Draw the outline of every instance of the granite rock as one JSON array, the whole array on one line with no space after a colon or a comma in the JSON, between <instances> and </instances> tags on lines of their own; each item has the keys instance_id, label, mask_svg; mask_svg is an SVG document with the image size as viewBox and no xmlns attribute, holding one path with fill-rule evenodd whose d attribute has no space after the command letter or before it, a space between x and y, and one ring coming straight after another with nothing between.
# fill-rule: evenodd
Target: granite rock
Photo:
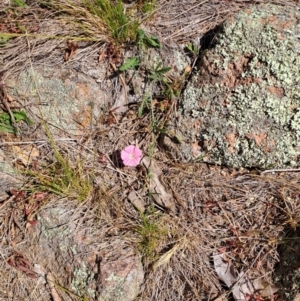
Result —
<instances>
[{"instance_id":1,"label":"granite rock","mask_svg":"<svg viewBox=\"0 0 300 301\"><path fill-rule=\"evenodd\" d=\"M207 162L239 168L244 167L270 168L294 166L299 165L300 141L300 12L287 7L272 5L258 5L242 11L228 19L214 38L210 48L203 52L198 63L198 72L194 74L185 91L182 100L179 121L179 130L184 142L181 146L181 150L186 160L198 158Z\"/></svg>"}]
</instances>

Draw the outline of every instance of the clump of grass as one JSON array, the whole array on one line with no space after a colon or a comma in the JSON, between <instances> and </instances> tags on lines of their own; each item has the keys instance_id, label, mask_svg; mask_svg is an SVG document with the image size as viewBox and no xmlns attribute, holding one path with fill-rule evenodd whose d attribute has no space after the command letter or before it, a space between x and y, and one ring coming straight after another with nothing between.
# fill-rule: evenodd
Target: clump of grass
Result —
<instances>
[{"instance_id":1,"label":"clump of grass","mask_svg":"<svg viewBox=\"0 0 300 301\"><path fill-rule=\"evenodd\" d=\"M77 169L71 167L70 163L68 158L63 158L61 154L57 152L56 159L60 156L59 162L57 162L47 168L45 173L41 175L36 175L35 178L37 182L38 187L43 190L47 190L56 194L63 195L82 201L87 198L92 188L91 182L84 178L80 162L77 163Z\"/></svg>"},{"instance_id":2,"label":"clump of grass","mask_svg":"<svg viewBox=\"0 0 300 301\"><path fill-rule=\"evenodd\" d=\"M142 0L140 1L141 3L141 10L144 14L149 13L151 13L154 9L156 4L156 0Z\"/></svg>"},{"instance_id":3,"label":"clump of grass","mask_svg":"<svg viewBox=\"0 0 300 301\"><path fill-rule=\"evenodd\" d=\"M77 162L77 167L76 169L72 167L68 158L64 158L58 151L55 155L57 162L54 163L48 166L43 167L43 171L26 171L26 175L31 177L33 181L35 189L41 191L47 191L58 195L65 196L76 199L79 201L85 200L89 195L92 189L92 184L90 180L85 178L82 170L81 163Z\"/></svg>"},{"instance_id":4,"label":"clump of grass","mask_svg":"<svg viewBox=\"0 0 300 301\"><path fill-rule=\"evenodd\" d=\"M109 30L107 24L100 18L96 15L89 9L85 6L81 0L54 0L50 1L40 0L36 0L42 7L47 9L53 11L56 20L59 20L64 23L68 24L68 28L73 30L76 34L76 36L73 34L68 37L63 38L69 38L73 40L100 41L98 40L108 41ZM56 35L60 38L62 36Z\"/></svg>"},{"instance_id":5,"label":"clump of grass","mask_svg":"<svg viewBox=\"0 0 300 301\"><path fill-rule=\"evenodd\" d=\"M130 20L130 16L124 12L124 8L122 0L117 0L116 3L108 0L94 0L92 1L84 1L83 3L86 8L94 15L98 17L103 20L110 30L111 34L115 41L120 43L128 41L130 39L135 39L139 25L137 20Z\"/></svg>"},{"instance_id":6,"label":"clump of grass","mask_svg":"<svg viewBox=\"0 0 300 301\"><path fill-rule=\"evenodd\" d=\"M56 0L50 1L38 0L38 2L49 9L53 10L56 16L66 22L73 25L74 29L81 35L88 36L89 38L94 37L98 37L105 40L105 37L113 39L116 44L121 44L135 39L139 26L138 17L129 10L126 10L122 0L111 1L109 0Z\"/></svg>"},{"instance_id":7,"label":"clump of grass","mask_svg":"<svg viewBox=\"0 0 300 301\"><path fill-rule=\"evenodd\" d=\"M151 262L154 260L158 252L159 247L167 234L167 230L161 225L160 220L160 213L156 211L153 206L149 210L144 213L141 213L141 219L140 224L134 227L135 232L137 232L139 236L138 245L138 249L141 253L144 259L144 261Z\"/></svg>"},{"instance_id":8,"label":"clump of grass","mask_svg":"<svg viewBox=\"0 0 300 301\"><path fill-rule=\"evenodd\" d=\"M130 9L125 8L122 0L111 1L109 0L74 0L70 1L64 0L47 2L43 0L38 0L40 4L54 10L57 15L63 13L63 19L74 24L75 28L81 29L82 33L86 34L90 37L92 35L99 35L99 29L101 34L105 34L113 38L116 44L121 44L126 42L135 40L140 30L139 27L140 23L138 15L140 16L151 13L154 9L156 4L156 0L144 0L140 1ZM136 10L142 13L137 15Z\"/></svg>"},{"instance_id":9,"label":"clump of grass","mask_svg":"<svg viewBox=\"0 0 300 301\"><path fill-rule=\"evenodd\" d=\"M39 172L35 171L26 171L26 174L32 178L34 183L35 189L50 192L58 195L65 196L76 199L79 201L84 201L89 195L92 190L92 180L86 177L82 167L82 163L78 158L75 166L72 166L70 158L62 155L62 154L58 149L53 139L47 124L44 121L44 127L54 153L53 163L40 169Z\"/></svg>"}]
</instances>

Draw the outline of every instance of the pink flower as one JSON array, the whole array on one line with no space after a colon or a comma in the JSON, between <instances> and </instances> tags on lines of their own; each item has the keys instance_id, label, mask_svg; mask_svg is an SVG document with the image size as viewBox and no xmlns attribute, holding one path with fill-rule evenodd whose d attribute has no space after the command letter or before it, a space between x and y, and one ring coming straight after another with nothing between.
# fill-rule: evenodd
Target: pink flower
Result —
<instances>
[{"instance_id":1,"label":"pink flower","mask_svg":"<svg viewBox=\"0 0 300 301\"><path fill-rule=\"evenodd\" d=\"M133 145L130 145L126 147L121 151L121 157L124 165L127 166L131 166L135 167L136 166L140 163L142 156L143 155L141 150L137 147Z\"/></svg>"}]
</instances>

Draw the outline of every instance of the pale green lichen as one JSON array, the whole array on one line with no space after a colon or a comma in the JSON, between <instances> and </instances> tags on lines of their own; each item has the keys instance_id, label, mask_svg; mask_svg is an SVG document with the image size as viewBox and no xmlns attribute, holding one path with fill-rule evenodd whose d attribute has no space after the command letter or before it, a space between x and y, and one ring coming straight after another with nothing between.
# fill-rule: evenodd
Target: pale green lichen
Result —
<instances>
[{"instance_id":1,"label":"pale green lichen","mask_svg":"<svg viewBox=\"0 0 300 301\"><path fill-rule=\"evenodd\" d=\"M126 278L117 276L113 273L109 275L109 277L105 279L105 280L114 284L102 291L101 296L101 301L117 301L127 299L124 295L124 287L126 283Z\"/></svg>"},{"instance_id":2,"label":"pale green lichen","mask_svg":"<svg viewBox=\"0 0 300 301\"><path fill-rule=\"evenodd\" d=\"M176 61L176 67L178 71L179 74L181 75L184 71L187 66L189 66L189 62L186 55L183 53L183 49L182 51L175 50L177 51L174 51L174 57L173 55L174 61L175 63Z\"/></svg>"},{"instance_id":3,"label":"pale green lichen","mask_svg":"<svg viewBox=\"0 0 300 301\"><path fill-rule=\"evenodd\" d=\"M90 270L85 262L83 262L83 264L79 267L75 268L73 272L73 276L71 285L72 291L76 293L77 295L82 296L87 294L92 297L95 297L95 290L92 289L87 286L89 279L93 279L95 275L91 270Z\"/></svg>"},{"instance_id":4,"label":"pale green lichen","mask_svg":"<svg viewBox=\"0 0 300 301\"><path fill-rule=\"evenodd\" d=\"M209 162L237 167L275 167L299 164L300 144L300 44L298 37L300 29L300 12L294 11L289 8L271 5L252 6L251 11L242 11L224 25L222 33L218 34L215 47L207 52L205 60L219 71L219 81L215 80L214 75L210 75L213 83L201 79L201 75L197 74L189 84L184 94L182 105L182 123L194 123L197 127L186 126L183 134L189 141L199 141L199 145L213 141L213 147L203 146L198 155L206 158ZM193 158L189 148L186 144L182 150L187 159ZM237 79L232 87L226 81L233 75ZM231 141L225 136L229 134L234 135ZM242 66L243 61L243 66L235 69L231 66Z\"/></svg>"}]
</instances>

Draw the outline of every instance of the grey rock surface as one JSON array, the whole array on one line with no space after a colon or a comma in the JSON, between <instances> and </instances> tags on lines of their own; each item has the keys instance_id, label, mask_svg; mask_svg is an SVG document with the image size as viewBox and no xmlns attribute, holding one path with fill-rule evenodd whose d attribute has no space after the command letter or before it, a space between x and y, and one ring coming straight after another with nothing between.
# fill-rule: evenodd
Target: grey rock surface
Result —
<instances>
[{"instance_id":1,"label":"grey rock surface","mask_svg":"<svg viewBox=\"0 0 300 301\"><path fill-rule=\"evenodd\" d=\"M19 189L22 185L23 181L22 178L13 167L13 164L7 160L7 157L2 149L0 149L0 202L3 201L8 198L8 192L11 190L15 189Z\"/></svg>"},{"instance_id":2,"label":"grey rock surface","mask_svg":"<svg viewBox=\"0 0 300 301\"><path fill-rule=\"evenodd\" d=\"M140 256L136 254L132 248L128 246L125 240L119 237L110 237L109 241L104 237L98 234L99 230L95 229L85 228L77 223L79 219L76 215L76 209L64 208L64 206L57 206L54 208L46 208L41 211L38 217L38 226L35 230L36 238L36 251L35 262L53 271L59 276L57 280L60 284L71 288L72 292L80 296L86 295L94 300L101 301L134 301L140 290L140 286L143 282L144 278L144 270L141 261Z\"/></svg>"},{"instance_id":3,"label":"grey rock surface","mask_svg":"<svg viewBox=\"0 0 300 301\"><path fill-rule=\"evenodd\" d=\"M299 166L300 142L300 12L291 8L272 5L260 5L240 12L226 21L223 25L221 30L215 37L210 49L204 52L199 62L197 74L193 76L184 93L182 101L178 128L184 142L181 146L181 150L186 160L198 158L207 162L235 167L247 167L270 168L292 166Z\"/></svg>"},{"instance_id":4,"label":"grey rock surface","mask_svg":"<svg viewBox=\"0 0 300 301\"><path fill-rule=\"evenodd\" d=\"M23 99L26 101L35 103L35 105L31 106L32 114L45 119L52 127L55 134L59 134L63 136L66 132L71 134L80 135L94 124L103 108L106 108L108 102L106 93L100 89L100 85L91 77L67 67L60 68L37 68L33 70L22 71L18 77L7 78L8 86L15 87L10 92L14 97Z\"/></svg>"}]
</instances>

